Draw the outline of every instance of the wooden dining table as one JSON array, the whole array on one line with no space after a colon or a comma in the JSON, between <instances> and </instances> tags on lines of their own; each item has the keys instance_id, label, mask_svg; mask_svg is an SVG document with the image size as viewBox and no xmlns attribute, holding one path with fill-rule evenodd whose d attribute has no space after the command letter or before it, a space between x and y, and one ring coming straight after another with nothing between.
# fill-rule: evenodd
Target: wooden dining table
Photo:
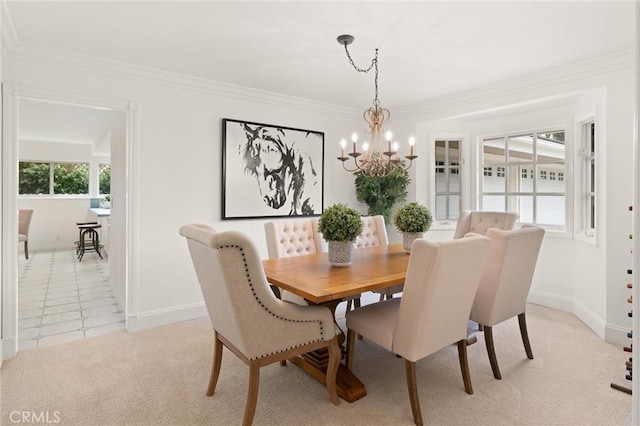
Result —
<instances>
[{"instance_id":1,"label":"wooden dining table","mask_svg":"<svg viewBox=\"0 0 640 426\"><path fill-rule=\"evenodd\" d=\"M335 318L336 307L341 301L368 291L378 290L404 283L410 256L404 250L400 243L355 249L352 264L346 267L334 267L329 262L327 253L323 253L264 260L263 264L266 276L269 283L304 298L309 304L326 306L331 310ZM366 396L366 387L342 362L338 370L337 381L338 395L349 403ZM319 350L289 360L324 384L328 357L327 350ZM344 349L344 329L340 342Z\"/></svg>"}]
</instances>

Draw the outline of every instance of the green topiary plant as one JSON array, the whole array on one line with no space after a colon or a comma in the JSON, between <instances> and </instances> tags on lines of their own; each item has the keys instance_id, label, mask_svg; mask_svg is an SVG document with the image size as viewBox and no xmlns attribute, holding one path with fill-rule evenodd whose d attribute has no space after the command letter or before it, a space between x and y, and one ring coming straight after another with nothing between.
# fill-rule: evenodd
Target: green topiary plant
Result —
<instances>
[{"instance_id":1,"label":"green topiary plant","mask_svg":"<svg viewBox=\"0 0 640 426\"><path fill-rule=\"evenodd\" d=\"M394 224L399 231L403 233L422 233L428 231L432 223L432 216L430 210L426 207L416 202L410 202L401 207L396 213L394 217Z\"/></svg>"},{"instance_id":2,"label":"green topiary plant","mask_svg":"<svg viewBox=\"0 0 640 426\"><path fill-rule=\"evenodd\" d=\"M325 209L319 219L318 224L319 231L323 234L323 238L327 241L355 241L356 237L363 231L363 225L359 213L354 209L342 204L336 204Z\"/></svg>"},{"instance_id":3,"label":"green topiary plant","mask_svg":"<svg viewBox=\"0 0 640 426\"><path fill-rule=\"evenodd\" d=\"M368 215L380 215L384 216L386 224L390 222L392 209L395 204L406 200L407 188L410 181L408 172L399 168L395 168L387 177L370 177L358 172L354 173L356 177L355 182L357 200L364 203L368 206Z\"/></svg>"}]
</instances>

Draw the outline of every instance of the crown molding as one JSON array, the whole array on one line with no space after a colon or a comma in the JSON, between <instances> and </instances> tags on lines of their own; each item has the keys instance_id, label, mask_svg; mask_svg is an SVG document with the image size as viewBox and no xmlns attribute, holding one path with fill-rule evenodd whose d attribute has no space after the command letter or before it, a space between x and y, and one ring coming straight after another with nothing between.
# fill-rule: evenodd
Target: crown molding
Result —
<instances>
[{"instance_id":1,"label":"crown molding","mask_svg":"<svg viewBox=\"0 0 640 426\"><path fill-rule=\"evenodd\" d=\"M491 101L507 96L539 91L549 87L626 69L634 68L634 52L630 49L620 51L546 71L533 73L526 76L513 79L475 89L414 104L394 108L396 118L409 118L419 116L426 116L441 115L443 111L456 109L478 103Z\"/></svg>"},{"instance_id":2,"label":"crown molding","mask_svg":"<svg viewBox=\"0 0 640 426\"><path fill-rule=\"evenodd\" d=\"M270 105L276 105L343 117L349 117L358 118L362 113L357 109L268 91L171 72L90 56L80 55L66 51L44 47L26 42L18 42L6 53L6 60L15 60L82 71L114 78L122 78L147 84L151 83L170 88L210 94Z\"/></svg>"},{"instance_id":3,"label":"crown molding","mask_svg":"<svg viewBox=\"0 0 640 426\"><path fill-rule=\"evenodd\" d=\"M8 9L6 0L1 0L1 31L0 35L1 39L1 47L2 56L14 49L16 44L18 43L18 40L14 25L12 20Z\"/></svg>"}]
</instances>

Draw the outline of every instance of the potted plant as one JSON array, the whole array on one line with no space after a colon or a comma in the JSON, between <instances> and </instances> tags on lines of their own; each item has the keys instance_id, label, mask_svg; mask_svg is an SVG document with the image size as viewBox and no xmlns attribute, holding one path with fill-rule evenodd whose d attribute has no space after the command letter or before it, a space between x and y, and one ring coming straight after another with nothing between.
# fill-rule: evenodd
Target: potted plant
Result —
<instances>
[{"instance_id":1,"label":"potted plant","mask_svg":"<svg viewBox=\"0 0 640 426\"><path fill-rule=\"evenodd\" d=\"M359 213L354 209L342 204L336 204L326 208L318 220L318 229L322 233L323 237L328 243L328 253L330 263L335 266L346 266L350 265L352 261L353 243L358 235L363 231L363 225Z\"/></svg>"},{"instance_id":2,"label":"potted plant","mask_svg":"<svg viewBox=\"0 0 640 426\"><path fill-rule=\"evenodd\" d=\"M403 246L406 252L410 252L415 239L423 237L424 232L428 231L432 223L432 216L430 211L427 207L415 202L411 202L402 206L396 213L393 218L394 224L399 231L403 233Z\"/></svg>"},{"instance_id":3,"label":"potted plant","mask_svg":"<svg viewBox=\"0 0 640 426\"><path fill-rule=\"evenodd\" d=\"M392 208L397 203L405 201L410 180L408 172L399 167L395 167L388 176L376 177L367 176L360 171L353 174L356 176L355 182L356 196L358 201L365 203L368 207L367 214L371 216L378 215L382 215L385 219L386 224L390 223Z\"/></svg>"},{"instance_id":4,"label":"potted plant","mask_svg":"<svg viewBox=\"0 0 640 426\"><path fill-rule=\"evenodd\" d=\"M103 199L101 200L100 201L100 207L107 209L111 208L110 207L111 198L110 195L105 195Z\"/></svg>"}]
</instances>

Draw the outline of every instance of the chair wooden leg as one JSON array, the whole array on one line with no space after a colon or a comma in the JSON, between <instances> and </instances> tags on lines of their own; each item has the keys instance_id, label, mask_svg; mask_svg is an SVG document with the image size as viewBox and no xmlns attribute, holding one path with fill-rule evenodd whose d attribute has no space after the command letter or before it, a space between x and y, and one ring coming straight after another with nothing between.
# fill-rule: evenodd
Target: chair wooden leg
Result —
<instances>
[{"instance_id":1,"label":"chair wooden leg","mask_svg":"<svg viewBox=\"0 0 640 426\"><path fill-rule=\"evenodd\" d=\"M209 384L206 393L207 396L211 396L214 394L220 372L222 356L223 348L223 344L217 339L217 332L214 337L214 352L212 369Z\"/></svg>"},{"instance_id":2,"label":"chair wooden leg","mask_svg":"<svg viewBox=\"0 0 640 426\"><path fill-rule=\"evenodd\" d=\"M248 426L252 425L253 419L255 414L258 396L260 376L260 366L258 361L251 361L249 367L250 372L249 377L249 382L248 393L243 421L243 426Z\"/></svg>"},{"instance_id":3,"label":"chair wooden leg","mask_svg":"<svg viewBox=\"0 0 640 426\"><path fill-rule=\"evenodd\" d=\"M351 309L352 305L352 301L351 299L347 301L346 310L346 312L349 312Z\"/></svg>"},{"instance_id":4,"label":"chair wooden leg","mask_svg":"<svg viewBox=\"0 0 640 426\"><path fill-rule=\"evenodd\" d=\"M492 327L484 325L484 330L485 342L489 359L494 376L496 379L501 380L501 375L499 369L494 347L492 332Z\"/></svg>"},{"instance_id":5,"label":"chair wooden leg","mask_svg":"<svg viewBox=\"0 0 640 426\"><path fill-rule=\"evenodd\" d=\"M422 426L423 422L421 412L418 396L416 379L415 362L412 362L405 359L406 380L407 380L408 389L412 411L415 424L418 426Z\"/></svg>"},{"instance_id":6,"label":"chair wooden leg","mask_svg":"<svg viewBox=\"0 0 640 426\"><path fill-rule=\"evenodd\" d=\"M466 393L473 394L469 368L468 364L467 349L467 341L468 340L464 339L457 342L458 348L459 361L465 389Z\"/></svg>"},{"instance_id":7,"label":"chair wooden leg","mask_svg":"<svg viewBox=\"0 0 640 426\"><path fill-rule=\"evenodd\" d=\"M348 329L347 334L346 353L345 364L348 370L352 370L353 357L355 344L355 333L352 329Z\"/></svg>"},{"instance_id":8,"label":"chair wooden leg","mask_svg":"<svg viewBox=\"0 0 640 426\"><path fill-rule=\"evenodd\" d=\"M379 302L381 302L385 300L385 295L384 293L380 293L379 300Z\"/></svg>"},{"instance_id":9,"label":"chair wooden leg","mask_svg":"<svg viewBox=\"0 0 640 426\"><path fill-rule=\"evenodd\" d=\"M528 335L526 323L526 317L524 312L518 315L519 325L522 339L528 359L534 359Z\"/></svg>"},{"instance_id":10,"label":"chair wooden leg","mask_svg":"<svg viewBox=\"0 0 640 426\"><path fill-rule=\"evenodd\" d=\"M336 379L338 368L342 356L341 349L338 342L338 335L332 340L328 349L329 355L329 362L327 368L326 379L326 386L331 400L334 405L339 405L340 401L337 392Z\"/></svg>"},{"instance_id":11,"label":"chair wooden leg","mask_svg":"<svg viewBox=\"0 0 640 426\"><path fill-rule=\"evenodd\" d=\"M28 241L25 241L24 244L25 258L28 259L29 259L28 248Z\"/></svg>"},{"instance_id":12,"label":"chair wooden leg","mask_svg":"<svg viewBox=\"0 0 640 426\"><path fill-rule=\"evenodd\" d=\"M356 297L358 298L353 299L353 303L354 309L360 308L361 306L361 301L360 297Z\"/></svg>"}]
</instances>

